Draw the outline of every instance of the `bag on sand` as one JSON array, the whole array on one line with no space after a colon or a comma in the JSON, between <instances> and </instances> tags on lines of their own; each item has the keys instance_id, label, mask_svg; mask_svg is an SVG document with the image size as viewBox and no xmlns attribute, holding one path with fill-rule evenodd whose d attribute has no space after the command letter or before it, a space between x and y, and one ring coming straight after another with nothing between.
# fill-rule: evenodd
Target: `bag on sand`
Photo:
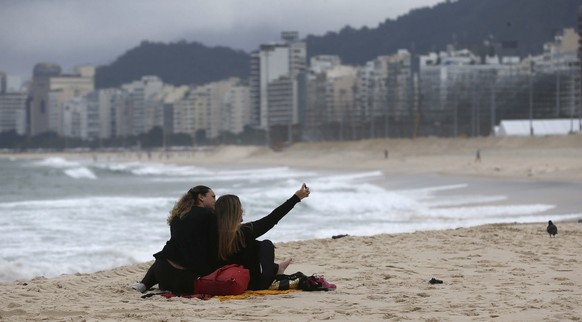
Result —
<instances>
[{"instance_id":1,"label":"bag on sand","mask_svg":"<svg viewBox=\"0 0 582 322\"><path fill-rule=\"evenodd\" d=\"M331 291L336 290L336 285L328 282L323 276L314 274L310 276L307 276L301 272L297 272L290 275L280 274L282 275L276 275L275 279L269 288L269 289L274 290L280 290L297 289L305 291Z\"/></svg>"},{"instance_id":2,"label":"bag on sand","mask_svg":"<svg viewBox=\"0 0 582 322\"><path fill-rule=\"evenodd\" d=\"M200 277L195 281L194 288L194 293L198 294L221 295L238 295L244 293L247 289L250 278L250 274L249 270L240 265L232 264L231 265L227 265L220 268L208 275Z\"/></svg>"}]
</instances>

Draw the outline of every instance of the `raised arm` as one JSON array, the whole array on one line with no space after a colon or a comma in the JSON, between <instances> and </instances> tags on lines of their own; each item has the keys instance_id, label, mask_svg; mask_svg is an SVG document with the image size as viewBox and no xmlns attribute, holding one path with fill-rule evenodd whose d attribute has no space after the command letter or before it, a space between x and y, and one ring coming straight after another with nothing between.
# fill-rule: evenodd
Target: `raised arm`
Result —
<instances>
[{"instance_id":1,"label":"raised arm","mask_svg":"<svg viewBox=\"0 0 582 322\"><path fill-rule=\"evenodd\" d=\"M276 208L268 215L258 220L242 224L243 231L247 240L253 240L263 235L276 225L295 205L303 199L309 196L311 190L304 184L298 189L292 197Z\"/></svg>"}]
</instances>

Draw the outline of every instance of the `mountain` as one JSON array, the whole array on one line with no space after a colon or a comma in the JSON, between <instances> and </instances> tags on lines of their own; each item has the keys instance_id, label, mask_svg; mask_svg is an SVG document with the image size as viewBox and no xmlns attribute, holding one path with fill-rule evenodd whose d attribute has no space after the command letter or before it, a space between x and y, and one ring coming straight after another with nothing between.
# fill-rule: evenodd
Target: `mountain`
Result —
<instances>
[{"instance_id":1,"label":"mountain","mask_svg":"<svg viewBox=\"0 0 582 322\"><path fill-rule=\"evenodd\" d=\"M146 75L156 75L166 83L177 85L190 84L202 84L224 79L233 76L244 78L248 77L250 57L248 53L231 49L226 47L208 47L195 41L190 43L183 41L168 44L162 43L143 41L140 45L126 52L111 64L97 67L95 81L97 88L105 88L118 87L122 84L137 80Z\"/></svg>"},{"instance_id":2,"label":"mountain","mask_svg":"<svg viewBox=\"0 0 582 322\"><path fill-rule=\"evenodd\" d=\"M408 49L411 53L419 54L445 49L448 44L452 44L459 48L467 48L477 53L485 50L484 41L501 44L505 47L515 47L513 53L522 56L541 53L544 43L553 40L555 33L567 27L577 27L579 8L582 4L580 0L449 0L436 5L431 8L427 7L413 10L395 20L387 19L375 28L367 28L355 29L348 26L337 32L330 32L322 36L308 36L306 39L309 56L325 54L340 55L344 64L361 65L377 56L393 54L399 49Z\"/></svg>"},{"instance_id":3,"label":"mountain","mask_svg":"<svg viewBox=\"0 0 582 322\"><path fill-rule=\"evenodd\" d=\"M445 49L450 43L459 48L467 48L478 54L493 50L493 46L486 46L485 42L496 44L513 54L523 56L541 53L543 44L553 40L556 33L568 27L576 28L582 0L449 0L434 6L416 9L394 20L387 19L376 27L356 29L346 26L338 32L329 32L322 36L310 35L305 39L309 57L324 54L340 56L344 64L361 65L378 56L394 54L398 49L407 49L416 55ZM138 46L126 52L111 64L96 68L96 88L115 87L140 78L145 75L158 75L164 82L176 85L189 84L202 84L234 76L244 78L249 76L250 54L225 47L208 47L197 42L189 43L185 41L167 44L144 41Z\"/></svg>"}]
</instances>

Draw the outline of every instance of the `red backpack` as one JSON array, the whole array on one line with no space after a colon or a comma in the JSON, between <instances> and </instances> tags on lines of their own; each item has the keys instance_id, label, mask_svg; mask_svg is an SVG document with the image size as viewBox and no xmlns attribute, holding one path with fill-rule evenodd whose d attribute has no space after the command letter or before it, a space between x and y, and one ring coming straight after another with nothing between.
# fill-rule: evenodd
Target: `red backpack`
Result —
<instances>
[{"instance_id":1,"label":"red backpack","mask_svg":"<svg viewBox=\"0 0 582 322\"><path fill-rule=\"evenodd\" d=\"M239 295L246 291L250 280L250 274L249 270L240 265L234 264L221 267L208 275L200 277L194 282L194 293L197 294L222 295Z\"/></svg>"}]
</instances>

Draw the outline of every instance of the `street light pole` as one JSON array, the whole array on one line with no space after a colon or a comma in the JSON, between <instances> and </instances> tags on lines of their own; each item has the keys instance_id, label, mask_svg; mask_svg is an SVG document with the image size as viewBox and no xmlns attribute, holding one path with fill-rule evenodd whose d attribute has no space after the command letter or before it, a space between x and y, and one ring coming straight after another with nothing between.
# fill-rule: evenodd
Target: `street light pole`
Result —
<instances>
[{"instance_id":1,"label":"street light pole","mask_svg":"<svg viewBox=\"0 0 582 322\"><path fill-rule=\"evenodd\" d=\"M270 148L271 141L270 138L269 115L269 60L270 48L267 48L265 52L265 92L266 99L265 100L266 103L265 108L265 119L266 139L266 148Z\"/></svg>"},{"instance_id":2,"label":"street light pole","mask_svg":"<svg viewBox=\"0 0 582 322\"><path fill-rule=\"evenodd\" d=\"M534 136L533 119L533 91L532 87L533 87L532 81L533 63L531 60L531 56L530 55L529 67L530 65L529 72L529 78L528 76L529 84L529 114L530 132L530 136Z\"/></svg>"}]
</instances>

